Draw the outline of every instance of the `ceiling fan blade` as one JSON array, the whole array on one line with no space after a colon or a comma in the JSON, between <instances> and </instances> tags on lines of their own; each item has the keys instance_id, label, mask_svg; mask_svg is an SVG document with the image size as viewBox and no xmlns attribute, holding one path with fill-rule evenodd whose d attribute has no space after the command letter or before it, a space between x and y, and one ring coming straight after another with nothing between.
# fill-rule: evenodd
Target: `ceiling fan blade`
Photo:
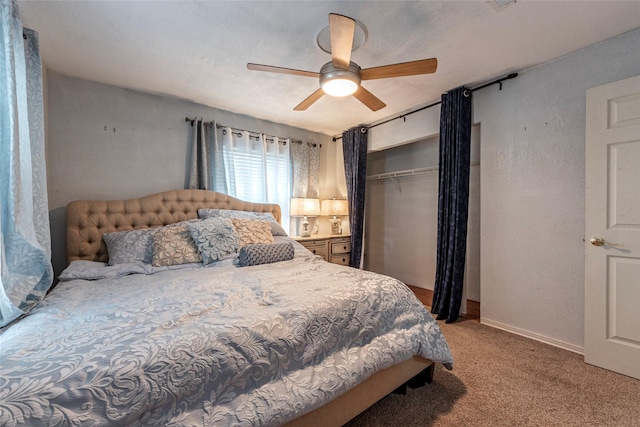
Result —
<instances>
[{"instance_id":1,"label":"ceiling fan blade","mask_svg":"<svg viewBox=\"0 0 640 427\"><path fill-rule=\"evenodd\" d=\"M320 73L316 72L307 71L273 66L259 64L249 63L247 65L247 69L257 71L261 71L277 73L295 75L309 77L314 77L316 78L320 77Z\"/></svg>"},{"instance_id":2,"label":"ceiling fan blade","mask_svg":"<svg viewBox=\"0 0 640 427\"><path fill-rule=\"evenodd\" d=\"M353 95L356 98L366 106L373 111L377 111L385 107L387 105L379 99L370 92L361 86L360 86Z\"/></svg>"},{"instance_id":3,"label":"ceiling fan blade","mask_svg":"<svg viewBox=\"0 0 640 427\"><path fill-rule=\"evenodd\" d=\"M361 80L368 80L384 78L408 76L414 75L434 73L437 68L437 58L430 58L432 59L427 59L395 64L364 69L360 70Z\"/></svg>"},{"instance_id":4,"label":"ceiling fan blade","mask_svg":"<svg viewBox=\"0 0 640 427\"><path fill-rule=\"evenodd\" d=\"M351 53L353 45L353 39L355 31L355 21L351 18L342 15L331 13L329 16L330 38L331 46L332 62L335 67L342 69L348 69L350 62Z\"/></svg>"},{"instance_id":5,"label":"ceiling fan blade","mask_svg":"<svg viewBox=\"0 0 640 427\"><path fill-rule=\"evenodd\" d=\"M308 97L304 100L298 105L294 108L294 111L304 111L324 95L324 91L320 88L314 92Z\"/></svg>"}]
</instances>

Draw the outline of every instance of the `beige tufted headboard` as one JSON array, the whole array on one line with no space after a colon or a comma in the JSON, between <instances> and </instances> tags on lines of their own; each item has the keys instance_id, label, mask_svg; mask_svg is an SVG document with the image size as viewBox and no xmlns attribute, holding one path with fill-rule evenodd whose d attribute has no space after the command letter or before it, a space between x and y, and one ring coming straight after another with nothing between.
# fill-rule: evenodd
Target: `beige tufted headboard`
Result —
<instances>
[{"instance_id":1,"label":"beige tufted headboard","mask_svg":"<svg viewBox=\"0 0 640 427\"><path fill-rule=\"evenodd\" d=\"M102 238L103 234L109 232L158 227L185 220L198 218L197 211L202 208L219 209L231 209L258 212L271 212L279 223L281 222L281 210L279 205L246 202L224 194L205 190L174 190L128 200L96 201L86 200L73 201L67 205L67 252L68 262L76 260L84 260L108 262L107 248Z\"/></svg>"}]
</instances>

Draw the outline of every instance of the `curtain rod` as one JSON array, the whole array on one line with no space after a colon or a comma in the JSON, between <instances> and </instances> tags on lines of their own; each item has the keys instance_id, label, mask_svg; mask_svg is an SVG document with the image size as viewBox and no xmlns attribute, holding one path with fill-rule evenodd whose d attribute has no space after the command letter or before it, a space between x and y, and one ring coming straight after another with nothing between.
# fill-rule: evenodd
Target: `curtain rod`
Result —
<instances>
[{"instance_id":1,"label":"curtain rod","mask_svg":"<svg viewBox=\"0 0 640 427\"><path fill-rule=\"evenodd\" d=\"M223 128L228 127L234 130L241 132L246 132L250 134L254 134L260 135L263 133L244 130L242 129L232 128L228 126L220 125L216 125L216 128ZM289 139L291 143L303 144L303 141L299 140L296 140L292 138L288 138L275 136L275 138L284 139ZM192 127L197 117L193 119L185 117L185 122L189 123ZM205 121L204 124L212 127L215 122L213 121ZM307 145L314 147L316 147L318 144L310 142L307 142ZM275 142L272 138L265 139L269 142ZM322 147L321 143L319 147ZM251 138L251 135L248 137Z\"/></svg>"},{"instance_id":2,"label":"curtain rod","mask_svg":"<svg viewBox=\"0 0 640 427\"><path fill-rule=\"evenodd\" d=\"M386 120L372 125L363 127L363 129L367 130L386 123L402 118L404 118L409 115L435 106L441 104L441 101L439 101L428 105L392 118ZM512 79L518 76L518 73L511 73L505 77L497 79L470 90L472 92L482 89L495 84L499 84L499 90L502 90L502 85L503 81ZM332 137L332 141L334 142L342 138L342 136Z\"/></svg>"}]
</instances>

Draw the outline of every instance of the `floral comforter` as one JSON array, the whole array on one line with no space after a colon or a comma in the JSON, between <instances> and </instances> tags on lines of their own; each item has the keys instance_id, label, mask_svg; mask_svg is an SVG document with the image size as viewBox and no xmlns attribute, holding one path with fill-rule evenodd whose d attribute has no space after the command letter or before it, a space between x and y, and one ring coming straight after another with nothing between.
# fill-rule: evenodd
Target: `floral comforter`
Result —
<instances>
[{"instance_id":1,"label":"floral comforter","mask_svg":"<svg viewBox=\"0 0 640 427\"><path fill-rule=\"evenodd\" d=\"M61 282L38 308L0 334L0 425L74 425L81 426L134 425L191 426L280 425L318 407L361 382L375 372L417 355L451 366L453 358L436 322L405 285L394 279L374 273L331 264L309 256L297 256L293 260L250 267L237 268L229 259L210 268L194 266L175 270L147 271L143 265L130 266L133 273L104 274L104 263L86 277L100 280L73 279ZM86 263L79 270L91 270Z\"/></svg>"}]
</instances>

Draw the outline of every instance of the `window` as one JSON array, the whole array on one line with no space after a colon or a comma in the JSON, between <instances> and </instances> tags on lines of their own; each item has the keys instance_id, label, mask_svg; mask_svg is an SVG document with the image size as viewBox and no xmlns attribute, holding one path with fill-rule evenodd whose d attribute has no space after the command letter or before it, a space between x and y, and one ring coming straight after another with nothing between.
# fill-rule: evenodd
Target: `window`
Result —
<instances>
[{"instance_id":1,"label":"window","mask_svg":"<svg viewBox=\"0 0 640 427\"><path fill-rule=\"evenodd\" d=\"M286 231L289 227L289 206L291 195L291 171L290 140L232 129L228 127L224 127L217 130L216 146L213 150L213 189L247 201L259 203L275 203L281 206L282 214L282 225Z\"/></svg>"}]
</instances>

